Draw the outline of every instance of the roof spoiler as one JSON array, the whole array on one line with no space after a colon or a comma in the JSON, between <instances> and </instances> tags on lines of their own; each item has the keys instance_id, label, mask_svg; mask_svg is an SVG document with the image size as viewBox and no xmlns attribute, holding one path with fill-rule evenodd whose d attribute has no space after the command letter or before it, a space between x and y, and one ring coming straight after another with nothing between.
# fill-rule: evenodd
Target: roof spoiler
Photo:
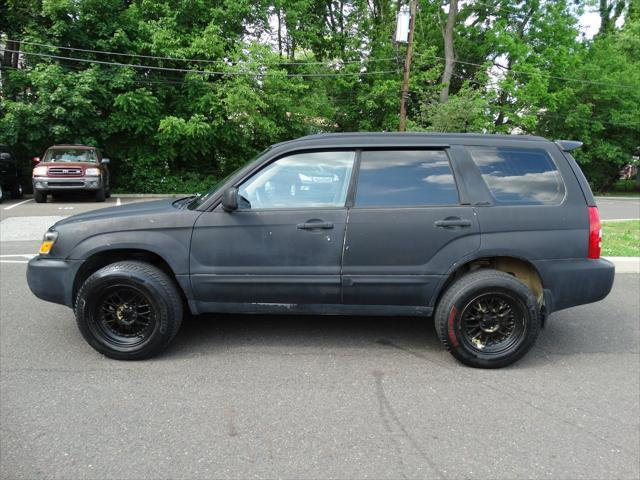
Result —
<instances>
[{"instance_id":1,"label":"roof spoiler","mask_svg":"<svg viewBox=\"0 0 640 480\"><path fill-rule=\"evenodd\" d=\"M583 144L583 142L570 140L559 140L555 142L560 148L562 150L565 152L570 152L581 147Z\"/></svg>"}]
</instances>

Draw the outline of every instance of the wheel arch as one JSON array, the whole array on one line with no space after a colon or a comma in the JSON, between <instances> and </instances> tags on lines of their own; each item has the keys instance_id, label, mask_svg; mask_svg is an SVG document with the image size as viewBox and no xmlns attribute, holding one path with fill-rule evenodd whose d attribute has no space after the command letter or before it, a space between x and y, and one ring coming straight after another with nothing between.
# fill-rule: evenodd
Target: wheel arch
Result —
<instances>
[{"instance_id":1,"label":"wheel arch","mask_svg":"<svg viewBox=\"0 0 640 480\"><path fill-rule=\"evenodd\" d=\"M485 255L468 259L463 263L454 265L447 273L446 277L441 286L433 303L435 308L444 294L451 284L459 278L470 272L485 268L501 271L512 275L525 284L533 292L537 299L541 310L543 314L542 318L544 323L546 315L544 314L548 291L545 291L542 277L534 264L530 261L522 257L511 255Z\"/></svg>"},{"instance_id":2,"label":"wheel arch","mask_svg":"<svg viewBox=\"0 0 640 480\"><path fill-rule=\"evenodd\" d=\"M142 261L153 265L161 270L169 276L175 283L186 306L187 302L187 294L167 260L157 253L148 250L136 248L119 248L117 249L103 250L93 253L83 261L82 265L78 270L74 278L72 293L72 301L75 306L76 298L81 286L88 277L100 269L110 264L121 261L132 260Z\"/></svg>"}]
</instances>

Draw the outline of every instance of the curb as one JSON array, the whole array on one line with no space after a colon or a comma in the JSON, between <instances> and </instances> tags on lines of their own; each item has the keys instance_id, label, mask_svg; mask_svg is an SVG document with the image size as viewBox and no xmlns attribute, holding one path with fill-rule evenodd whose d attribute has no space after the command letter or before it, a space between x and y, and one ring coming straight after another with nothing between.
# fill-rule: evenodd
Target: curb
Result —
<instances>
[{"instance_id":1,"label":"curb","mask_svg":"<svg viewBox=\"0 0 640 480\"><path fill-rule=\"evenodd\" d=\"M600 199L609 200L640 200L640 196L633 197L613 196L595 196L596 200Z\"/></svg>"},{"instance_id":2,"label":"curb","mask_svg":"<svg viewBox=\"0 0 640 480\"><path fill-rule=\"evenodd\" d=\"M616 274L628 273L640 274L640 257L602 257L605 259L610 261L615 264Z\"/></svg>"}]
</instances>

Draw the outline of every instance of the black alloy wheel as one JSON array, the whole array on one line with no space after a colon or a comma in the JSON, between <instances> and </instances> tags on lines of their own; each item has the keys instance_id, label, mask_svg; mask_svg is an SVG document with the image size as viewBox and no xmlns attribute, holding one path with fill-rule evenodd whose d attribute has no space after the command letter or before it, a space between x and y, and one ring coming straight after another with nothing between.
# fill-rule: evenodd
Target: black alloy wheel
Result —
<instances>
[{"instance_id":1,"label":"black alloy wheel","mask_svg":"<svg viewBox=\"0 0 640 480\"><path fill-rule=\"evenodd\" d=\"M93 317L95 320L91 325L96 335L100 335L106 342L119 346L137 346L142 344L148 339L156 325L156 308L152 299L148 298L144 292L134 286L120 284L108 287L96 303L96 311Z\"/></svg>"},{"instance_id":2,"label":"black alloy wheel","mask_svg":"<svg viewBox=\"0 0 640 480\"><path fill-rule=\"evenodd\" d=\"M516 297L506 292L488 292L480 295L472 299L463 309L461 313L461 327L462 337L469 347L483 353L492 354L504 353L515 349L522 340L526 325L526 318L523 312L523 305Z\"/></svg>"},{"instance_id":3,"label":"black alloy wheel","mask_svg":"<svg viewBox=\"0 0 640 480\"><path fill-rule=\"evenodd\" d=\"M97 351L112 358L123 360L137 360L149 358L158 354L166 348L178 332L183 318L183 299L174 278L156 266L142 261L128 260L118 262L105 266L89 276L80 287L75 303L75 313L78 326L85 340Z\"/></svg>"},{"instance_id":4,"label":"black alloy wheel","mask_svg":"<svg viewBox=\"0 0 640 480\"><path fill-rule=\"evenodd\" d=\"M452 355L464 364L478 368L500 368L512 364L524 356L533 346L541 328L541 307L537 297L529 287L516 277L506 272L489 269L482 269L463 275L452 283L443 295L436 308L435 323L439 338Z\"/></svg>"}]
</instances>

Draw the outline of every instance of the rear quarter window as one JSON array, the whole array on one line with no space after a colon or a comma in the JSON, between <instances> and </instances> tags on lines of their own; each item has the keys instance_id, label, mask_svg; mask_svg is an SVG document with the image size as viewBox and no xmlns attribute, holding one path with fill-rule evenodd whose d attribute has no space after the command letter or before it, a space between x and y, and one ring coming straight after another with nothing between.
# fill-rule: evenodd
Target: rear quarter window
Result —
<instances>
[{"instance_id":1,"label":"rear quarter window","mask_svg":"<svg viewBox=\"0 0 640 480\"><path fill-rule=\"evenodd\" d=\"M555 204L560 204L565 196L565 187L560 173L548 154L543 149L531 149L504 147L467 147L485 182L496 202L506 204L534 205Z\"/></svg>"},{"instance_id":2,"label":"rear quarter window","mask_svg":"<svg viewBox=\"0 0 640 480\"><path fill-rule=\"evenodd\" d=\"M355 207L369 207L386 206L399 207L447 205L459 204L458 192L447 154L440 150L387 150L383 151L363 151L362 153L357 185L355 203Z\"/></svg>"}]
</instances>

